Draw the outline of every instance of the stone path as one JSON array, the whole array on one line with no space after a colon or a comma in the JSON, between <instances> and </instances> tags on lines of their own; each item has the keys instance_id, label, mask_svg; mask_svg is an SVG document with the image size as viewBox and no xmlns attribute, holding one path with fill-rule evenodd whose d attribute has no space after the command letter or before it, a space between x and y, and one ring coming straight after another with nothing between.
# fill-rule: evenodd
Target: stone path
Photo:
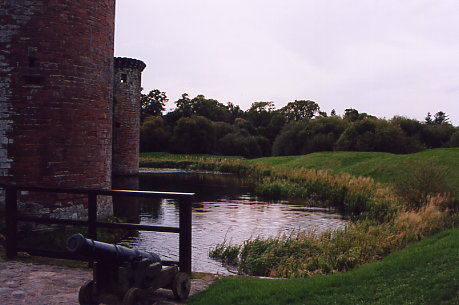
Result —
<instances>
[{"instance_id":1,"label":"stone path","mask_svg":"<svg viewBox=\"0 0 459 305\"><path fill-rule=\"evenodd\" d=\"M40 265L15 261L0 261L0 304L5 305L15 305L24 304L45 305L66 304L64 305L78 304L78 291L80 286L88 280L92 279L92 274L91 270L49 265ZM175 302L171 291L167 290L159 290L151 304L158 305L166 305L181 304ZM201 279L192 281L191 295L206 288L216 279L211 275L206 275Z\"/></svg>"}]
</instances>

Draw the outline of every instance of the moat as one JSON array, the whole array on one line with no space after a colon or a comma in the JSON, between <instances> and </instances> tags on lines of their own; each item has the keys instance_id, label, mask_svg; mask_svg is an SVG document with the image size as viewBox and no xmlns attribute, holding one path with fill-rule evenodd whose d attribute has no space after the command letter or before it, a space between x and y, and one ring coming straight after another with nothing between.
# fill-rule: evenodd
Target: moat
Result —
<instances>
[{"instance_id":1,"label":"moat","mask_svg":"<svg viewBox=\"0 0 459 305\"><path fill-rule=\"evenodd\" d=\"M246 240L260 236L265 237L291 234L300 230L312 230L316 232L343 227L347 223L343 216L332 210L305 206L297 203L290 203L286 201L269 201L265 199L261 199L251 193L250 188L234 175L207 172L187 171L172 169L142 169L139 181L139 190L152 190L186 192L196 192L193 208L193 253L192 264L193 271L226 274L233 272L219 262L209 257L208 252L218 244L224 242L232 244L240 244ZM157 253L165 260L178 260L178 234L139 231L137 235L127 239L122 243L136 248ZM166 199L159 200L141 200L140 205L140 224L167 226L178 226L179 207L174 200Z\"/></svg>"}]
</instances>

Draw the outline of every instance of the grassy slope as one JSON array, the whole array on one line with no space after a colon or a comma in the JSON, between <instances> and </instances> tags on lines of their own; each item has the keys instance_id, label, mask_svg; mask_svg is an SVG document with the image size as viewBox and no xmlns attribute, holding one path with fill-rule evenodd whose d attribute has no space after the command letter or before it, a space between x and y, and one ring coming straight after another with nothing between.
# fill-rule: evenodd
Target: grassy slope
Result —
<instances>
[{"instance_id":1,"label":"grassy slope","mask_svg":"<svg viewBox=\"0 0 459 305\"><path fill-rule=\"evenodd\" d=\"M407 170L407 166L412 166L418 164L432 164L444 167L449 171L447 177L449 185L459 191L459 148L452 148L450 149L433 149L413 154L399 155L386 153L368 152L327 152L317 153L301 156L273 157L255 159L249 161L255 163L263 163L278 167L282 167L322 169L330 170L336 172L344 172L352 174L356 176L369 176L380 182L389 182L394 180L394 177L402 174Z\"/></svg>"},{"instance_id":2,"label":"grassy slope","mask_svg":"<svg viewBox=\"0 0 459 305\"><path fill-rule=\"evenodd\" d=\"M318 276L306 279L284 280L245 278L225 278L217 281L207 290L191 298L189 304L255 304L259 305L266 304L392 304L459 304L459 228L443 232L391 255L379 262L364 266L346 273L324 276Z\"/></svg>"},{"instance_id":3,"label":"grassy slope","mask_svg":"<svg viewBox=\"0 0 459 305\"><path fill-rule=\"evenodd\" d=\"M277 167L306 168L330 170L334 172L345 172L357 176L369 176L380 182L393 182L395 177L400 175L407 171L407 167L419 164L424 164L428 165L432 164L440 166L448 170L447 178L449 185L459 192L459 148L450 148L448 149L435 149L423 151L418 153L405 155L373 152L328 152L314 153L301 156L271 157L248 160L251 163L263 163ZM187 160L195 162L204 159L213 159L217 160L224 159L242 159L244 158L222 156L206 155L178 155L166 153L141 153L141 165L146 166L151 162L153 166L158 166L158 162L170 161L177 162Z\"/></svg>"}]
</instances>

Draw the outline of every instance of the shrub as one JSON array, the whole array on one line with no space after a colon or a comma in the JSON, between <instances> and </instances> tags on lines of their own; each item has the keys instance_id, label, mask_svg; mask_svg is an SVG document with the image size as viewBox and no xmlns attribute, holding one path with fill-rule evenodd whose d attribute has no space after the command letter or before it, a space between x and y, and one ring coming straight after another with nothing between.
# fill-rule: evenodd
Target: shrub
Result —
<instances>
[{"instance_id":1,"label":"shrub","mask_svg":"<svg viewBox=\"0 0 459 305\"><path fill-rule=\"evenodd\" d=\"M437 148L447 146L448 142L455 131L454 127L447 123L442 124L438 124L432 125L427 124L423 125L421 136L422 140L427 148Z\"/></svg>"},{"instance_id":2,"label":"shrub","mask_svg":"<svg viewBox=\"0 0 459 305\"><path fill-rule=\"evenodd\" d=\"M211 121L204 117L200 116L195 116L191 117L184 117L179 119L174 129L172 143L174 143L174 151L181 153L196 153L200 154L207 153L213 153L216 145L216 138L215 129Z\"/></svg>"},{"instance_id":3,"label":"shrub","mask_svg":"<svg viewBox=\"0 0 459 305\"><path fill-rule=\"evenodd\" d=\"M346 129L348 122L338 117L319 117L310 120L306 119L296 122L292 122L286 125L276 139L273 145L273 155L291 155L306 154L321 151L332 151L335 143L345 129Z\"/></svg>"},{"instance_id":4,"label":"shrub","mask_svg":"<svg viewBox=\"0 0 459 305\"><path fill-rule=\"evenodd\" d=\"M337 150L350 151L372 151L396 153L410 153L419 151L423 148L419 141L406 135L399 125L391 123L385 120L371 118L367 118L353 123L345 130L336 143L335 148Z\"/></svg>"},{"instance_id":5,"label":"shrub","mask_svg":"<svg viewBox=\"0 0 459 305\"><path fill-rule=\"evenodd\" d=\"M395 181L395 191L400 197L404 199L409 209L417 209L425 205L429 202L429 198L438 194L451 193L453 192L452 188L448 186L446 179L448 172L447 168L433 164L425 164L415 163L408 166L404 175L398 177L397 181Z\"/></svg>"},{"instance_id":6,"label":"shrub","mask_svg":"<svg viewBox=\"0 0 459 305\"><path fill-rule=\"evenodd\" d=\"M147 116L142 124L140 131L140 150L145 152L168 151L169 145L170 133L163 118L159 116Z\"/></svg>"},{"instance_id":7,"label":"shrub","mask_svg":"<svg viewBox=\"0 0 459 305\"><path fill-rule=\"evenodd\" d=\"M459 129L452 134L447 146L450 147L459 147Z\"/></svg>"},{"instance_id":8,"label":"shrub","mask_svg":"<svg viewBox=\"0 0 459 305\"><path fill-rule=\"evenodd\" d=\"M252 136L242 132L234 132L226 135L218 140L217 145L219 153L227 155L237 156L241 156L249 158L259 157L264 156L270 155L270 144L269 140L264 137L260 136Z\"/></svg>"}]
</instances>

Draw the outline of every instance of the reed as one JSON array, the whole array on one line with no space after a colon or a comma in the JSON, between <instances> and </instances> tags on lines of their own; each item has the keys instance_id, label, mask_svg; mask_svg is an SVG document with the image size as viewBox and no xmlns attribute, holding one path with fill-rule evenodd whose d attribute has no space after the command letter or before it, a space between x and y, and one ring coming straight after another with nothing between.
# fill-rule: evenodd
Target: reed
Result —
<instances>
[{"instance_id":1,"label":"reed","mask_svg":"<svg viewBox=\"0 0 459 305\"><path fill-rule=\"evenodd\" d=\"M375 182L372 178L364 177L358 177L345 173L333 173L327 170L322 170L299 168L291 168L285 169L272 166L267 164L253 163L245 159L237 158L222 158L217 156L195 155L177 155L163 154L156 157L144 157L141 166L170 167L172 166L191 169L199 169L234 173L254 184L254 194L272 199L302 199L310 205L335 207L344 213L360 219L368 218L383 222L393 217L401 208L399 197L395 195L391 188L386 185Z\"/></svg>"},{"instance_id":2,"label":"reed","mask_svg":"<svg viewBox=\"0 0 459 305\"><path fill-rule=\"evenodd\" d=\"M451 193L423 193L423 204L413 205L403 193L397 192L393 184L377 182L369 177L359 177L343 172L334 172L325 169L273 166L268 163L254 162L239 158L223 158L216 156L165 156L144 162L158 162L156 166L175 164L186 168L228 172L234 173L252 183L256 194L270 198L303 199L306 205L330 206L350 215L355 221L342 230L321 233L313 232L298 232L291 235L265 239L257 238L247 241L240 245L220 244L210 252L210 256L232 265L236 265L240 273L245 274L290 278L307 277L316 274L324 274L342 272L380 259L397 250L437 232L459 224L458 201ZM416 192L424 191L424 187L410 190ZM417 185L407 180L405 186ZM425 176L424 169L416 171ZM428 170L433 170L429 165Z\"/></svg>"},{"instance_id":3,"label":"reed","mask_svg":"<svg viewBox=\"0 0 459 305\"><path fill-rule=\"evenodd\" d=\"M312 231L300 232L287 236L280 236L266 239L256 238L245 242L241 245L230 245L220 244L210 253L211 257L228 262L224 254L231 251L231 264L237 264L239 273L262 276L289 278L296 278L307 277L317 274L327 274L348 271L358 266L379 260L393 252L442 230L453 227L459 223L458 219L453 217L449 211L442 208L444 201L450 199L443 195L431 197L428 204L421 209L401 212L392 221L383 223L367 220L358 221L341 230L329 231L318 234Z\"/></svg>"}]
</instances>

